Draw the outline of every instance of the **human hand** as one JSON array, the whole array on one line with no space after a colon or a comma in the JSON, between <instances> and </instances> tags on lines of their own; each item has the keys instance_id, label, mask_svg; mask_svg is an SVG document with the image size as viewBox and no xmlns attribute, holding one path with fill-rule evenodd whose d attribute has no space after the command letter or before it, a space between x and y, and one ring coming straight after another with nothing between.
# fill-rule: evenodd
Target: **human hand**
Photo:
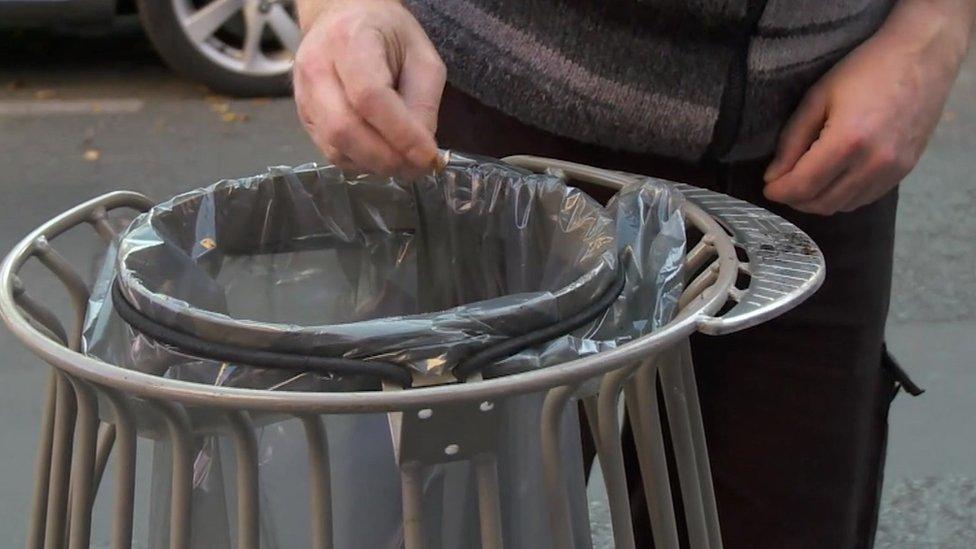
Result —
<instances>
[{"instance_id":1,"label":"human hand","mask_svg":"<svg viewBox=\"0 0 976 549\"><path fill-rule=\"evenodd\" d=\"M397 0L309 0L299 5L305 35L296 54L294 69L295 97L300 119L317 147L335 164L345 170L413 178L431 169L436 165L437 149L434 135L440 101L446 78L445 66L420 25Z\"/></svg>"},{"instance_id":2,"label":"human hand","mask_svg":"<svg viewBox=\"0 0 976 549\"><path fill-rule=\"evenodd\" d=\"M878 32L842 60L810 89L781 134L776 154L765 174L765 196L771 200L787 204L800 211L824 215L850 211L875 201L892 189L916 165L937 123L966 48L973 11L970 0L968 14L938 10L939 2L928 3L903 0Z\"/></svg>"}]
</instances>

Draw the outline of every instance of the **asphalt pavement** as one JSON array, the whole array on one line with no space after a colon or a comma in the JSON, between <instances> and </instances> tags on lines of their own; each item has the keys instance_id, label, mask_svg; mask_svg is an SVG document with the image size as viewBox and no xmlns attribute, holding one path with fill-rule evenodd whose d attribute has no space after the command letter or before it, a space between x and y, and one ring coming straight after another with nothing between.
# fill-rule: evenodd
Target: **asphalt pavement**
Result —
<instances>
[{"instance_id":1,"label":"asphalt pavement","mask_svg":"<svg viewBox=\"0 0 976 549\"><path fill-rule=\"evenodd\" d=\"M293 165L322 159L303 134L289 98L236 100L215 96L164 68L134 25L103 36L79 36L40 31L0 31L0 248L4 252L35 226L80 201L114 189L132 189L158 199L220 179L255 174L273 165ZM899 396L892 407L890 442L878 547L963 549L976 546L976 335L976 55L970 56L926 156L901 188L894 288L888 333L890 348L926 392L921 398ZM17 547L23 545L45 368L4 330L0 332L0 546ZM82 260L91 248L80 240L67 254ZM95 533L96 547L104 546L107 538L100 526ZM54 294L56 286L38 279L41 292Z\"/></svg>"}]
</instances>

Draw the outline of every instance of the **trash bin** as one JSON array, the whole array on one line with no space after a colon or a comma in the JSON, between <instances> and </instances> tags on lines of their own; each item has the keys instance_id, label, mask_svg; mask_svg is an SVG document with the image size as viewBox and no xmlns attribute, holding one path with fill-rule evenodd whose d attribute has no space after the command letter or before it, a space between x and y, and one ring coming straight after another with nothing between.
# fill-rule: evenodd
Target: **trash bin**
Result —
<instances>
[{"instance_id":1,"label":"trash bin","mask_svg":"<svg viewBox=\"0 0 976 549\"><path fill-rule=\"evenodd\" d=\"M815 290L824 276L823 257L807 236L772 213L710 191L558 161L526 157L495 160L453 153L445 171L408 183L372 176L347 178L334 167L275 168L260 176L217 183L155 205L135 193L111 193L65 212L27 237L3 262L0 313L15 334L55 368L48 390L29 545L89 545L93 498L110 452L116 454L113 547L130 547L136 437L151 438L154 447L150 547L590 547L576 402L582 402L593 431L608 496L616 547L633 547L619 436L618 405L623 399L634 423L655 537L660 547L677 547L678 530L668 476L677 475L688 538L694 547L719 547L721 542L687 340L695 330L717 335L754 325L795 305ZM73 299L76 316L70 329L28 294L16 274L28 257L36 257L64 283ZM90 289L48 241L83 222L93 225L108 245ZM574 178L620 189L605 208L570 185ZM677 471L667 469L659 406L666 409ZM119 232L109 220L126 207L143 212ZM658 378L668 389L660 406L654 388Z\"/></svg>"}]
</instances>

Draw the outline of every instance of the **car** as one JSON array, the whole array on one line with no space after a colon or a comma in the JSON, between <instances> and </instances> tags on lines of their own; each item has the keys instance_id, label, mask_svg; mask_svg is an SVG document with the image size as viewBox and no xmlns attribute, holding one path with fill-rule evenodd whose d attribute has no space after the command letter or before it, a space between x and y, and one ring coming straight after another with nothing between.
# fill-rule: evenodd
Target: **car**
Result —
<instances>
[{"instance_id":1,"label":"car","mask_svg":"<svg viewBox=\"0 0 976 549\"><path fill-rule=\"evenodd\" d=\"M74 27L108 24L116 17L137 13L145 31L158 53L171 67L217 92L237 96L257 96L280 95L289 92L292 61L301 37L295 11L294 0L0 0L0 26L51 26Z\"/></svg>"}]
</instances>

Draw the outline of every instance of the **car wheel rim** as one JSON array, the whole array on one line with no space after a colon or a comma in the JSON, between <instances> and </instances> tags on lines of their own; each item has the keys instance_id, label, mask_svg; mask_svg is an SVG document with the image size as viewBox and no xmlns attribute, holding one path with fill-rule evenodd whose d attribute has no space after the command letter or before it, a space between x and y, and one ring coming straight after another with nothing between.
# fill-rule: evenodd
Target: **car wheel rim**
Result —
<instances>
[{"instance_id":1,"label":"car wheel rim","mask_svg":"<svg viewBox=\"0 0 976 549\"><path fill-rule=\"evenodd\" d=\"M281 75L289 71L300 40L300 30L294 15L293 0L170 0L174 6L176 15L182 29L193 46L208 59L227 70L244 75L260 77Z\"/></svg>"}]
</instances>

